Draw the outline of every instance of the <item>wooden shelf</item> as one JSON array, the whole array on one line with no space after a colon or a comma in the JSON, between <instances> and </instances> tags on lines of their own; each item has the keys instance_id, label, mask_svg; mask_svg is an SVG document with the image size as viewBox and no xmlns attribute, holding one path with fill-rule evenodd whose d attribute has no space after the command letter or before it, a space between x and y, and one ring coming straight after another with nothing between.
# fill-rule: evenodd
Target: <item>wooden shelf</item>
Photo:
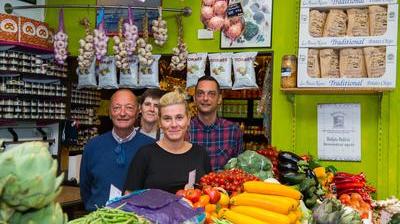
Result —
<instances>
[{"instance_id":1,"label":"wooden shelf","mask_svg":"<svg viewBox=\"0 0 400 224\"><path fill-rule=\"evenodd\" d=\"M310 95L337 94L343 95L350 94L379 94L384 92L388 92L394 90L393 88L343 88L337 87L339 88L281 88L281 91L288 94Z\"/></svg>"}]
</instances>

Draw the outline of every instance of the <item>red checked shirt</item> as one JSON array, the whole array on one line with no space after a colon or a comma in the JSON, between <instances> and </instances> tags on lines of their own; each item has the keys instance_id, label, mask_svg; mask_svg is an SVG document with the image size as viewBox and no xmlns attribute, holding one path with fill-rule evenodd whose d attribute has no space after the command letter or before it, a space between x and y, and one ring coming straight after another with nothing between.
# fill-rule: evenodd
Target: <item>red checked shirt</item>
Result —
<instances>
[{"instance_id":1,"label":"red checked shirt","mask_svg":"<svg viewBox=\"0 0 400 224\"><path fill-rule=\"evenodd\" d=\"M189 131L189 140L191 143L198 144L203 146L207 149L210 159L212 171L223 169L223 166L227 163L229 159L233 157L237 157L243 150L243 135L238 125L232 122L222 118L217 118L216 122L210 126L206 126L198 117L194 117L191 121Z\"/></svg>"}]
</instances>

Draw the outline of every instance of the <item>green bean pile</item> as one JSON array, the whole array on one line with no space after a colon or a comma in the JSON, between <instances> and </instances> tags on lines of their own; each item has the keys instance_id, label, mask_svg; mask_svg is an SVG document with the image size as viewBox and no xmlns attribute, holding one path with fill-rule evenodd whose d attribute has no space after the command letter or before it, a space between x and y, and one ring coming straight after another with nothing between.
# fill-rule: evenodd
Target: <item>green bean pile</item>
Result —
<instances>
[{"instance_id":1,"label":"green bean pile","mask_svg":"<svg viewBox=\"0 0 400 224\"><path fill-rule=\"evenodd\" d=\"M83 217L68 222L68 224L112 224L116 223L123 224L150 224L151 222L142 217L130 212L126 212L121 210L117 208L101 208Z\"/></svg>"}]
</instances>

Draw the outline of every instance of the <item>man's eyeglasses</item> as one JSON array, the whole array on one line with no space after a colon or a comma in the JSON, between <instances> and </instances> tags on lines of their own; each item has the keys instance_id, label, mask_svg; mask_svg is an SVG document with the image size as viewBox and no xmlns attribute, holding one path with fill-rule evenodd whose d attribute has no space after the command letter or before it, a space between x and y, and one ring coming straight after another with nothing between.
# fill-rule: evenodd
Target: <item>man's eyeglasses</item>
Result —
<instances>
[{"instance_id":1,"label":"man's eyeglasses","mask_svg":"<svg viewBox=\"0 0 400 224\"><path fill-rule=\"evenodd\" d=\"M207 97L211 98L215 98L218 94L218 92L216 91L209 91L207 92L199 90L197 91L196 92L196 97L200 97L199 98L203 97L207 95Z\"/></svg>"},{"instance_id":2,"label":"man's eyeglasses","mask_svg":"<svg viewBox=\"0 0 400 224\"><path fill-rule=\"evenodd\" d=\"M128 112L132 112L136 111L137 107L137 106L130 104L124 105L120 105L118 104L111 107L111 108L114 113L118 113L122 111L122 107L123 108Z\"/></svg>"}]
</instances>

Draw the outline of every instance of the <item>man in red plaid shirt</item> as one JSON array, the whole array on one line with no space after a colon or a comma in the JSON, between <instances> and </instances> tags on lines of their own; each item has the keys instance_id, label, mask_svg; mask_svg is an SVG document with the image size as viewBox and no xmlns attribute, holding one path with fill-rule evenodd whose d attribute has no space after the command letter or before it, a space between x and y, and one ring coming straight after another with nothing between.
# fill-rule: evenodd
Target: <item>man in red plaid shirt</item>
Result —
<instances>
[{"instance_id":1,"label":"man in red plaid shirt","mask_svg":"<svg viewBox=\"0 0 400 224\"><path fill-rule=\"evenodd\" d=\"M238 125L232 122L217 116L217 111L218 107L222 102L222 97L220 87L216 79L211 76L204 76L199 79L195 89L194 101L197 107L198 115L191 120L189 131L190 142L204 146L207 150L210 157L212 170L218 170L222 169L229 159L233 157L237 157L243 150L243 134Z\"/></svg>"}]
</instances>

